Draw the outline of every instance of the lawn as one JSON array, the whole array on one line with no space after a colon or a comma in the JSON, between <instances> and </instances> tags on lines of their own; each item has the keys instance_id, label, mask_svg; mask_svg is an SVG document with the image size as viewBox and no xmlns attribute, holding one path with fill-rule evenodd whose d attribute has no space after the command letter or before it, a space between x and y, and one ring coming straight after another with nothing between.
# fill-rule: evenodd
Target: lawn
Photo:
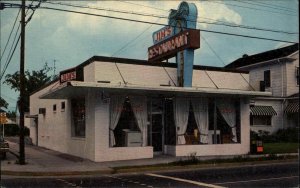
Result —
<instances>
[{"instance_id":1,"label":"lawn","mask_svg":"<svg viewBox=\"0 0 300 188\"><path fill-rule=\"evenodd\" d=\"M299 145L299 143L264 143L264 153L266 154L270 154L287 153L298 153Z\"/></svg>"}]
</instances>

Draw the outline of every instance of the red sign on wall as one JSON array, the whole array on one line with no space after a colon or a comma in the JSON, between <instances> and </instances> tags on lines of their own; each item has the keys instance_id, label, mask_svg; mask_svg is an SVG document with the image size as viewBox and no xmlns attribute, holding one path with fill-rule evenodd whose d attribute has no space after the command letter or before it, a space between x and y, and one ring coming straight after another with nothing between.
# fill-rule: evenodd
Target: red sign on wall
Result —
<instances>
[{"instance_id":1,"label":"red sign on wall","mask_svg":"<svg viewBox=\"0 0 300 188\"><path fill-rule=\"evenodd\" d=\"M67 81L76 80L76 71L74 68L73 70L66 72L60 73L60 83L66 82Z\"/></svg>"}]
</instances>

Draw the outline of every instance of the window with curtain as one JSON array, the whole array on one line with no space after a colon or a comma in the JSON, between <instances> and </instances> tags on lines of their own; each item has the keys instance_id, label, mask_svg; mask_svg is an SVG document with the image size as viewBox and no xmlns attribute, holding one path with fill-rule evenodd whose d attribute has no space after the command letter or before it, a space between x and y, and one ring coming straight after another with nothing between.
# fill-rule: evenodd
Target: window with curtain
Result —
<instances>
[{"instance_id":1,"label":"window with curtain","mask_svg":"<svg viewBox=\"0 0 300 188\"><path fill-rule=\"evenodd\" d=\"M148 134L147 127L148 129L147 98L144 96L135 96L125 97L115 96L111 97L110 128L110 146L119 147L130 147L143 146L147 146L148 142Z\"/></svg>"}]
</instances>

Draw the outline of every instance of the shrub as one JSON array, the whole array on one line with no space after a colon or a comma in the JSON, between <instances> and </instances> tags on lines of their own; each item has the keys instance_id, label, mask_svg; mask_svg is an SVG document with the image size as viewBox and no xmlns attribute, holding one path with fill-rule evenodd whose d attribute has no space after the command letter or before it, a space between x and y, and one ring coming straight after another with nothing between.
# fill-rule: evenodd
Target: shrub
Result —
<instances>
[{"instance_id":1,"label":"shrub","mask_svg":"<svg viewBox=\"0 0 300 188\"><path fill-rule=\"evenodd\" d=\"M266 143L270 143L287 142L298 142L299 140L298 129L300 128L289 128L285 129L280 129L275 133L271 135L269 132L265 131L260 131L257 133L253 131L250 132L250 136L251 140L261 140Z\"/></svg>"},{"instance_id":2,"label":"shrub","mask_svg":"<svg viewBox=\"0 0 300 188\"><path fill-rule=\"evenodd\" d=\"M7 124L4 126L5 132L5 136L18 136L19 134L19 130L20 130L18 125L14 124ZM26 127L24 127L24 134L25 136L29 136L30 132L30 130Z\"/></svg>"}]
</instances>

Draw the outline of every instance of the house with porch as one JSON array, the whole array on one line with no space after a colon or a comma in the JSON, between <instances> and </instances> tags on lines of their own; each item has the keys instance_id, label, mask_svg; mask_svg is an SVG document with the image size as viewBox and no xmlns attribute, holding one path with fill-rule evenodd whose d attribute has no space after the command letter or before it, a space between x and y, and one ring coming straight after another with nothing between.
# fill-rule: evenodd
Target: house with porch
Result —
<instances>
[{"instance_id":1,"label":"house with porch","mask_svg":"<svg viewBox=\"0 0 300 188\"><path fill-rule=\"evenodd\" d=\"M249 71L249 83L255 90L272 92L272 96L266 97L258 97L252 100L250 104L250 120L251 130L256 131L254 132L265 131L271 133L271 134L275 132L279 129L285 129L291 127L299 127L299 44L297 43L292 45L252 55L245 55L224 67L238 70Z\"/></svg>"}]
</instances>

